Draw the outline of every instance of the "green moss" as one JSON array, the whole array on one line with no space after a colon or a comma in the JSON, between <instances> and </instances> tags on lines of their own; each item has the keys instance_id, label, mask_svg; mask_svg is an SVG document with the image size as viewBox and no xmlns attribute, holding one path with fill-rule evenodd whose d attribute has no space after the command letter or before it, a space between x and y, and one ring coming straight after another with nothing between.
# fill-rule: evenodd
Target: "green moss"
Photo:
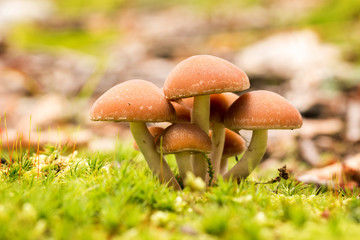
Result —
<instances>
[{"instance_id":1,"label":"green moss","mask_svg":"<svg viewBox=\"0 0 360 240\"><path fill-rule=\"evenodd\" d=\"M129 145L120 144L115 152L101 153L91 153L87 152L61 155L55 147L48 147L41 158L49 163L48 167L42 167L38 178L37 164L29 164L20 176L9 172L4 164L1 176L2 182L0 186L0 239L105 239L109 238L122 239L151 239L155 236L159 239L283 239L350 239L359 234L359 201L356 192L344 192L320 191L312 186L297 184L293 179L270 185L256 185L250 182L243 182L239 185L233 182L225 182L220 180L217 186L209 189L205 192L191 192L188 188L181 192L175 192L162 185L151 175L142 156ZM36 155L32 155L29 160L33 161ZM53 171L54 164L60 167ZM16 162L10 168L20 165Z\"/></svg>"}]
</instances>

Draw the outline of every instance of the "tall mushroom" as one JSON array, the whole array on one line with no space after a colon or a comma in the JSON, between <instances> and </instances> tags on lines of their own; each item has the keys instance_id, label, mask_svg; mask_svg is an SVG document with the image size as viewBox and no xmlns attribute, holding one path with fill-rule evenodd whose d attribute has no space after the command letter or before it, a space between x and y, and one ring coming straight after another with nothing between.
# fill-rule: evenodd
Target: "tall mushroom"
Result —
<instances>
[{"instance_id":1,"label":"tall mushroom","mask_svg":"<svg viewBox=\"0 0 360 240\"><path fill-rule=\"evenodd\" d=\"M206 55L197 55L186 59L178 64L170 73L164 84L164 91L166 98L171 100L190 97L194 96L194 104L191 116L191 122L196 124L204 130L204 132L209 132L210 94L226 92L242 91L250 87L248 78L244 72L231 63L223 59L214 56ZM199 176L205 179L207 167L206 161L203 157L198 155L194 161L194 172L196 176Z\"/></svg>"},{"instance_id":2,"label":"tall mushroom","mask_svg":"<svg viewBox=\"0 0 360 240\"><path fill-rule=\"evenodd\" d=\"M298 110L284 98L276 93L261 90L246 93L242 95L231 105L226 114L225 119L225 126L231 129L237 129L235 130L245 129L252 130L253 132L251 140L247 150L240 161L229 171L224 175L224 179L230 179L231 177L239 179L246 178L260 162L266 150L268 129L291 129L300 128L302 125L302 118Z\"/></svg>"},{"instance_id":3,"label":"tall mushroom","mask_svg":"<svg viewBox=\"0 0 360 240\"><path fill-rule=\"evenodd\" d=\"M143 80L136 79L121 83L111 88L96 100L91 109L90 115L90 119L96 121L123 121L130 122L130 128L134 139L153 173L158 176L161 182L165 182L176 189L181 189L167 163L162 159L156 149L153 138L146 125L146 122L155 122L174 121L176 117L174 108L165 98L160 89L150 82Z\"/></svg>"}]
</instances>

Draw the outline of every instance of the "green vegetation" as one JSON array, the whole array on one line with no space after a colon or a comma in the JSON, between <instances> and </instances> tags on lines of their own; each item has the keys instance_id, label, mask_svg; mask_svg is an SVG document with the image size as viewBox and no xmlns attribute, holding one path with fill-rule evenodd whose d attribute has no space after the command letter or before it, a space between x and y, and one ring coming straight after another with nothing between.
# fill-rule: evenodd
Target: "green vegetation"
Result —
<instances>
[{"instance_id":1,"label":"green vegetation","mask_svg":"<svg viewBox=\"0 0 360 240\"><path fill-rule=\"evenodd\" d=\"M92 32L85 29L74 29L66 27L61 29L45 28L39 27L35 25L27 24L25 25L20 25L12 30L11 39L13 39L12 44L20 49L35 50L45 50L51 52L55 52L68 49L84 53L102 57L107 53L106 48L120 38L121 34L117 33L113 30L109 29L108 30L104 29L98 32Z\"/></svg>"},{"instance_id":2,"label":"green vegetation","mask_svg":"<svg viewBox=\"0 0 360 240\"><path fill-rule=\"evenodd\" d=\"M124 4L125 0L110 0L106 1L92 0L53 0L56 6L60 15L72 18L80 18L92 13L97 12L101 12L111 14Z\"/></svg>"},{"instance_id":3,"label":"green vegetation","mask_svg":"<svg viewBox=\"0 0 360 240\"><path fill-rule=\"evenodd\" d=\"M217 186L204 191L194 191L188 187L183 191L176 192L158 183L147 168L143 157L126 145L120 145L115 153L67 153L54 147L49 147L39 155L33 154L28 158L25 152L22 157L12 156L14 163L2 164L0 199L0 239L177 239L317 239L321 236L325 239L353 239L360 234L360 200L356 198L357 193L343 193L320 190L310 186L305 186L289 180L274 184L264 184L224 182L220 180ZM1 156L9 161L9 157L4 152ZM174 159L170 159L170 165L174 165ZM23 161L20 170L19 159Z\"/></svg>"},{"instance_id":4,"label":"green vegetation","mask_svg":"<svg viewBox=\"0 0 360 240\"><path fill-rule=\"evenodd\" d=\"M360 2L356 0L343 1L327 0L317 8L307 14L307 17L302 20L303 22L297 23L301 26L303 23L305 27L311 27L322 36L324 40L335 43L341 48L344 53L344 57L345 59L359 63L360 59L360 47L359 28Z\"/></svg>"}]
</instances>

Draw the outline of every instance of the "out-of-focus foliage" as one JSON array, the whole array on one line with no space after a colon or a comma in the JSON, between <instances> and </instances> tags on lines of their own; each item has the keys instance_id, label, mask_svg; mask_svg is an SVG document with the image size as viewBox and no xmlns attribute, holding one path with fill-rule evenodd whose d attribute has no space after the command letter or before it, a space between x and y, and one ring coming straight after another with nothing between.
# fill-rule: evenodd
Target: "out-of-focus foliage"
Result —
<instances>
[{"instance_id":1,"label":"out-of-focus foliage","mask_svg":"<svg viewBox=\"0 0 360 240\"><path fill-rule=\"evenodd\" d=\"M308 17L305 20L305 25L308 26L313 27L325 40L337 43L344 51L344 57L348 60L359 62L360 60L360 1L354 0L343 1L331 0L327 0L316 9L309 13Z\"/></svg>"},{"instance_id":2,"label":"out-of-focus foliage","mask_svg":"<svg viewBox=\"0 0 360 240\"><path fill-rule=\"evenodd\" d=\"M122 15L124 10L132 9L137 14L141 14L141 11L154 11L169 8L188 8L200 15L207 17L215 13L225 12L243 11L244 9L258 6L267 9L272 5L274 10L278 1L254 0L256 1L246 0L239 1L201 0L197 1L185 0L164 1L160 0L135 0L131 1L117 0L100 1L96 0L53 0L55 10L52 19L55 23L35 24L23 24L13 28L9 37L14 45L22 49L48 49L53 50L58 47L74 49L96 55L104 53L104 48L119 40L119 36L122 30L117 24L118 16ZM344 51L344 57L348 60L358 62L360 58L360 29L360 22L359 18L360 12L360 2L356 0L341 1L333 0L323 0L308 11L300 10L303 17L297 18L272 19L267 28L260 31L264 33L273 29L304 28L312 28L322 36L324 40L337 43ZM251 32L241 33L237 41L241 42L245 35L253 35L253 41L262 36L258 31L252 32L253 29L247 29ZM95 30L88 26L88 22L100 22L96 19L97 15L106 20L104 24L99 24ZM224 29L221 36L226 36L227 32L232 30ZM238 34L231 33L232 38Z\"/></svg>"},{"instance_id":3,"label":"out-of-focus foliage","mask_svg":"<svg viewBox=\"0 0 360 240\"><path fill-rule=\"evenodd\" d=\"M30 24L26 25L20 25L13 29L11 36L12 42L14 45L22 49L34 50L39 49L50 51L57 51L66 48L95 55L101 55L109 44L113 43L121 35L113 30L106 30L99 32L86 31L86 29L67 28L59 29L49 29Z\"/></svg>"},{"instance_id":4,"label":"out-of-focus foliage","mask_svg":"<svg viewBox=\"0 0 360 240\"><path fill-rule=\"evenodd\" d=\"M54 0L55 3L58 9L59 14L68 17L76 18L83 17L88 14L96 12L111 13L119 9L126 1L124 0L109 0L105 1L93 0Z\"/></svg>"},{"instance_id":5,"label":"out-of-focus foliage","mask_svg":"<svg viewBox=\"0 0 360 240\"><path fill-rule=\"evenodd\" d=\"M159 9L174 6L181 6L194 7L200 12L209 12L217 10L215 9L233 8L237 8L266 3L268 1L260 0L247 0L237 1L233 0L229 1L215 0L200 0L196 1L190 0L175 0L171 1L157 0L134 0L130 1L122 0L110 0L106 1L92 0L53 0L58 8L60 14L70 17L78 18L95 12L112 13L124 8L151 9Z\"/></svg>"},{"instance_id":6,"label":"out-of-focus foliage","mask_svg":"<svg viewBox=\"0 0 360 240\"><path fill-rule=\"evenodd\" d=\"M333 0L327 0L316 10L312 13L308 20L311 23L317 24L320 23L333 22L354 21L359 22L360 8L360 1L354 0L341 1Z\"/></svg>"}]
</instances>

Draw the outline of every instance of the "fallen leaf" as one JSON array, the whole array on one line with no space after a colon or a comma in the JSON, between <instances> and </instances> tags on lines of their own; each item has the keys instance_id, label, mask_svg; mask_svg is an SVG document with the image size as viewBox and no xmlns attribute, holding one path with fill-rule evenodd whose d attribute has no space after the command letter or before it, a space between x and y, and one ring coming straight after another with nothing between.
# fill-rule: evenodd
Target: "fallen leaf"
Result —
<instances>
[{"instance_id":1,"label":"fallen leaf","mask_svg":"<svg viewBox=\"0 0 360 240\"><path fill-rule=\"evenodd\" d=\"M315 168L307 171L297 177L297 181L298 180L305 183L311 183L316 184L322 186L326 186L337 189L338 188L345 188L352 189L360 185L360 154L351 157L342 162L335 163L325 167L319 168Z\"/></svg>"}]
</instances>

